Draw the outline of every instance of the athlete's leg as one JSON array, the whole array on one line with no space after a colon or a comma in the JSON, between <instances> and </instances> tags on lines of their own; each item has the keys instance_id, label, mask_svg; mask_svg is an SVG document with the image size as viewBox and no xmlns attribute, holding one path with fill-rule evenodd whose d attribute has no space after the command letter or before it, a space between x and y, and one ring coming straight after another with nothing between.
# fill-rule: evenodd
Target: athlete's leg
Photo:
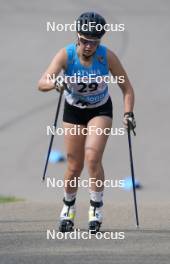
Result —
<instances>
[{"instance_id":1,"label":"athlete's leg","mask_svg":"<svg viewBox=\"0 0 170 264\"><path fill-rule=\"evenodd\" d=\"M82 130L85 126L81 125L77 125L64 122L63 121L63 126L65 131L64 140L67 156L67 166L64 178L66 184L65 191L68 193L74 193L77 191L77 187L71 187L69 183L70 180L74 180L74 178L78 178L80 175L84 165L84 148L86 135L83 135ZM74 128L75 127L79 128L79 131L76 132L76 135L72 135L73 133L73 129L71 133L71 130L69 130Z\"/></svg>"},{"instance_id":2,"label":"athlete's leg","mask_svg":"<svg viewBox=\"0 0 170 264\"><path fill-rule=\"evenodd\" d=\"M89 230L94 233L98 232L100 228L102 221L102 211L101 211L103 204L103 191L104 187L103 183L104 179L104 172L102 164L102 158L108 137L109 131L112 125L112 118L105 116L97 116L90 120L88 124L89 132L90 130L90 126L93 130L97 129L96 132L89 133L86 140L85 149L85 159L88 169L89 175L91 179L90 193L90 197L89 220ZM107 133L104 133L106 130L107 127Z\"/></svg>"},{"instance_id":3,"label":"athlete's leg","mask_svg":"<svg viewBox=\"0 0 170 264\"><path fill-rule=\"evenodd\" d=\"M64 181L65 185L64 190L64 200L63 198L64 205L61 212L60 217L60 221L59 230L62 232L72 231L72 229L74 225L75 211L76 211L75 204L76 195L78 186L77 187L78 179L80 175L84 165L84 153L85 135L83 135L82 130L85 126L76 125L64 122L63 125L65 133L64 137L64 141L66 149L67 155L67 168L64 177ZM76 131L70 130L76 128L74 127L79 128L79 131ZM76 132L75 135L74 134L73 136L74 132ZM71 183L71 181L75 181Z\"/></svg>"},{"instance_id":4,"label":"athlete's leg","mask_svg":"<svg viewBox=\"0 0 170 264\"><path fill-rule=\"evenodd\" d=\"M112 120L110 117L106 116L97 116L93 118L88 122L88 128L90 132L90 125L93 131L95 128L99 128L99 129L93 132L89 133L86 139L85 150L85 159L90 177L96 179L91 182L96 181L99 180L103 181L104 179L104 172L102 164L102 158L106 143L108 138L109 130L111 128L112 124ZM103 190L103 186L99 187L97 187L95 183L96 182L92 183L91 188L92 191L98 192ZM104 134L104 129L107 128L109 129L105 130L108 133ZM101 130L102 134L98 135Z\"/></svg>"}]
</instances>

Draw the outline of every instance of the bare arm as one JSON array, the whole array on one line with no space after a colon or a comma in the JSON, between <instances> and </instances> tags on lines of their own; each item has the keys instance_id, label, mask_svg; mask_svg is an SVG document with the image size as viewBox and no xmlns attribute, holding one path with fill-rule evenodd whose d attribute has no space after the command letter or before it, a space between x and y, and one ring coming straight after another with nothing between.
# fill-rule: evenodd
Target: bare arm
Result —
<instances>
[{"instance_id":1,"label":"bare arm","mask_svg":"<svg viewBox=\"0 0 170 264\"><path fill-rule=\"evenodd\" d=\"M43 92L49 91L55 88L55 85L53 81L49 79L49 77L50 75L52 79L53 75L55 75L55 77L59 74L61 70L66 68L66 64L67 58L66 50L63 48L56 54L51 63L45 72L40 79L38 83L38 89L41 91L45 91Z\"/></svg>"},{"instance_id":2,"label":"bare arm","mask_svg":"<svg viewBox=\"0 0 170 264\"><path fill-rule=\"evenodd\" d=\"M124 104L124 113L129 112L133 112L134 104L134 92L132 86L124 69L116 55L111 51L109 50L107 50L107 55L108 59L109 69L112 75L115 76L124 76L124 82L122 83L118 83L118 84L121 89L123 94Z\"/></svg>"}]
</instances>

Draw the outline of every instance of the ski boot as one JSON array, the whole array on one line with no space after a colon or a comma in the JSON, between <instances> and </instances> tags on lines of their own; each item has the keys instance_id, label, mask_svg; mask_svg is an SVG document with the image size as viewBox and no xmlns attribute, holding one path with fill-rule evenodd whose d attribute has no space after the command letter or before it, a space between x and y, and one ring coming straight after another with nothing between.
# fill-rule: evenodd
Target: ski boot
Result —
<instances>
[{"instance_id":1,"label":"ski boot","mask_svg":"<svg viewBox=\"0 0 170 264\"><path fill-rule=\"evenodd\" d=\"M91 200L90 199L90 203L91 205L89 209L89 230L91 233L92 234L97 234L95 233L99 232L102 222L102 216L101 207L103 206L103 202L95 202Z\"/></svg>"},{"instance_id":2,"label":"ski boot","mask_svg":"<svg viewBox=\"0 0 170 264\"><path fill-rule=\"evenodd\" d=\"M75 205L75 199L72 201L67 201L64 199L63 198L64 205L61 212L60 216L59 231L64 233L65 232L72 232L73 230L75 214L76 210Z\"/></svg>"}]
</instances>

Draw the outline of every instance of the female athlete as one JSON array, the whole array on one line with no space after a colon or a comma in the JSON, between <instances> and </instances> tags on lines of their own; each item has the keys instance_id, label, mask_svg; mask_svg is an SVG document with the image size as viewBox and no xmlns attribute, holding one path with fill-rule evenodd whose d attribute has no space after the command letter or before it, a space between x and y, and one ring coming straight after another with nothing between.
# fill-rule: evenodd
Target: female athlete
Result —
<instances>
[{"instance_id":1,"label":"female athlete","mask_svg":"<svg viewBox=\"0 0 170 264\"><path fill-rule=\"evenodd\" d=\"M79 125L79 133L75 135L68 133L64 135L64 139L67 155L67 166L64 178L65 183L63 206L60 216L59 231L64 232L73 231L76 209L75 205L78 186L78 180L85 163L88 170L91 185L89 186L90 198L88 224L90 232L95 233L99 231L102 221L103 194L105 177L102 163L102 159L108 137L108 133L96 134L94 130L107 131L112 127L112 101L109 94L108 87L108 83L105 77L111 75L119 80L123 77L123 81L118 84L123 93L124 111L123 121L126 127L130 122L130 128L134 129L136 125L133 112L134 104L134 92L127 75L119 60L113 51L100 44L105 31L106 21L102 16L94 12L87 12L80 15L76 22L77 28L77 43L70 44L58 52L53 59L51 63L39 81L38 86L39 90L44 92L56 89L61 92L64 90L65 100L63 118L63 128L68 130ZM49 80L48 76L59 76L60 71L64 69L64 75L67 79L66 86L60 85L56 82ZM89 131L93 127L92 133L83 133L85 127ZM73 178L77 183L75 187L70 184ZM74 83L71 78L76 76L76 80Z\"/></svg>"}]
</instances>

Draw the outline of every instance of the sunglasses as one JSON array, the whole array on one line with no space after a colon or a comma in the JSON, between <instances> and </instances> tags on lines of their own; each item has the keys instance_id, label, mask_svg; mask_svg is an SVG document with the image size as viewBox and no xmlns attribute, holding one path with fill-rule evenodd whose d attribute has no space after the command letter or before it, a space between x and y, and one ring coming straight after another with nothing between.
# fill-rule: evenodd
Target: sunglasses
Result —
<instances>
[{"instance_id":1,"label":"sunglasses","mask_svg":"<svg viewBox=\"0 0 170 264\"><path fill-rule=\"evenodd\" d=\"M88 39L84 37L83 37L78 34L78 38L79 40L83 45L87 45L96 46L100 43L100 40L98 39L96 40Z\"/></svg>"}]
</instances>

